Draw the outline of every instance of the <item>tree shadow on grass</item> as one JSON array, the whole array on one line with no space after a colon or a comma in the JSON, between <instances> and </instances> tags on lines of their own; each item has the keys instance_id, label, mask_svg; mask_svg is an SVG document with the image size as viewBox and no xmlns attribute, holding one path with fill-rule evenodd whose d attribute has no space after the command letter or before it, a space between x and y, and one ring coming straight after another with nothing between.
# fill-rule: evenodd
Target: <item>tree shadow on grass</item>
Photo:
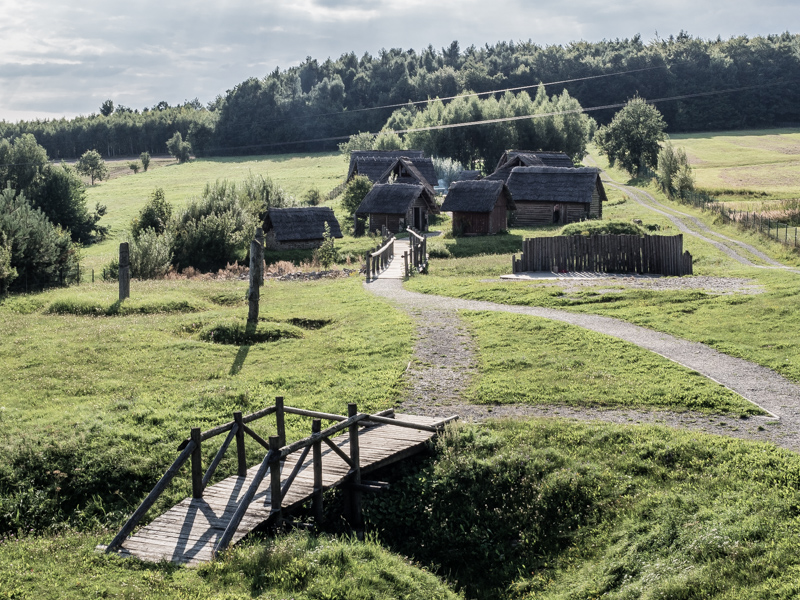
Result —
<instances>
[{"instance_id":1,"label":"tree shadow on grass","mask_svg":"<svg viewBox=\"0 0 800 600\"><path fill-rule=\"evenodd\" d=\"M240 372L251 348L251 344L247 344L240 346L235 357L232 365L230 369L229 375L235 375ZM257 323L248 322L245 329L248 338L255 334Z\"/></svg>"}]
</instances>

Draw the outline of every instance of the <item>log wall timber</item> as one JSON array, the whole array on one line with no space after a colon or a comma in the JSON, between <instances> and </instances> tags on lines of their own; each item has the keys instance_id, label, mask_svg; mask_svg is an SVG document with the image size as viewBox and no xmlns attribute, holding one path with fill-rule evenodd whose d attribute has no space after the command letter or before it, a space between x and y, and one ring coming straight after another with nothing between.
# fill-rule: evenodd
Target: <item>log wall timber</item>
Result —
<instances>
[{"instance_id":1,"label":"log wall timber","mask_svg":"<svg viewBox=\"0 0 800 600\"><path fill-rule=\"evenodd\" d=\"M692 275L692 254L683 251L682 235L671 236L598 235L594 236L560 236L544 238L529 238L524 240L521 258L512 257L513 273L542 271L557 272L583 271L604 272L623 272L675 276Z\"/></svg>"}]
</instances>

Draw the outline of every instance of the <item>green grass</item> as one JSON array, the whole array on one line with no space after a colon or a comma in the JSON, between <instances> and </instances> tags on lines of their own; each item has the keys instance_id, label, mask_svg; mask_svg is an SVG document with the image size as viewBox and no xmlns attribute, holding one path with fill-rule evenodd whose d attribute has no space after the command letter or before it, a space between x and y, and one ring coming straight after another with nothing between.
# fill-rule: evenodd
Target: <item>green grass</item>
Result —
<instances>
[{"instance_id":1,"label":"green grass","mask_svg":"<svg viewBox=\"0 0 800 600\"><path fill-rule=\"evenodd\" d=\"M718 195L726 199L733 199L749 193L758 196L765 193L769 199L800 197L800 131L793 129L782 129L738 131L693 134L677 134L670 137L674 145L685 149L695 174L697 187Z\"/></svg>"},{"instance_id":2,"label":"green grass","mask_svg":"<svg viewBox=\"0 0 800 600\"><path fill-rule=\"evenodd\" d=\"M191 198L200 196L206 184L225 179L236 182L245 180L250 174L268 176L299 202L305 192L316 186L324 195L341 182L347 171L347 162L340 153L314 153L241 157L201 158L182 165L170 164L133 175L120 176L88 188L87 203L91 208L98 202L107 206L107 214L99 223L110 228L112 234L104 242L90 246L84 250L84 267L98 271L115 256L120 237L156 188L164 188L166 200L181 209Z\"/></svg>"},{"instance_id":3,"label":"green grass","mask_svg":"<svg viewBox=\"0 0 800 600\"><path fill-rule=\"evenodd\" d=\"M367 515L390 548L437 567L466 589L467 597L536 600L696 598L720 600L790 599L800 596L799 511L800 456L770 445L657 427L578 423L554 419L508 420L453 428L439 444L436 457L400 475L386 494L368 499Z\"/></svg>"},{"instance_id":4,"label":"green grass","mask_svg":"<svg viewBox=\"0 0 800 600\"><path fill-rule=\"evenodd\" d=\"M702 376L660 356L622 341L577 327L534 317L487 312L462 312L479 349L480 375L466 396L470 401L489 404L561 405L613 408L656 408L672 410L695 410L707 412L731 412L742 415L765 414L760 409L734 393Z\"/></svg>"},{"instance_id":5,"label":"green grass","mask_svg":"<svg viewBox=\"0 0 800 600\"><path fill-rule=\"evenodd\" d=\"M420 598L446 600L462 597L425 569L389 552L374 541L363 543L297 534L293 534L274 542L245 543L229 552L223 559L197 568L180 568L165 562L153 564L96 553L97 536L88 534L70 534L60 536L7 539L0 543L0 598L35 598L45 600L62 598L189 599L238 600L292 598L298 600L390 600L404 598Z\"/></svg>"},{"instance_id":6,"label":"green grass","mask_svg":"<svg viewBox=\"0 0 800 600\"><path fill-rule=\"evenodd\" d=\"M361 411L374 411L391 407L402 387L402 375L411 355L412 326L408 317L362 289L360 277L304 283L267 283L261 291L261 322L255 334L263 333L263 343L233 345L203 341L215 327L229 331L246 316L246 282L161 281L132 284L132 299L118 305L115 284L96 284L26 296L13 296L0 303L0 328L5 333L0 348L0 364L5 375L0 382L0 530L47 529L67 522L82 528L117 521L139 501L175 457L175 448L193 425L205 428L230 420L234 411L251 412L272 403L281 394L289 405L345 414L347 402L357 402ZM187 494L187 480L181 477L162 501L161 509ZM308 434L310 422L293 417L288 420L289 433L295 440ZM274 430L274 422L266 418L259 426L264 437ZM251 445L251 461L259 460L260 449ZM220 478L231 473L229 463L220 468ZM207 447L209 461L216 447Z\"/></svg>"}]
</instances>

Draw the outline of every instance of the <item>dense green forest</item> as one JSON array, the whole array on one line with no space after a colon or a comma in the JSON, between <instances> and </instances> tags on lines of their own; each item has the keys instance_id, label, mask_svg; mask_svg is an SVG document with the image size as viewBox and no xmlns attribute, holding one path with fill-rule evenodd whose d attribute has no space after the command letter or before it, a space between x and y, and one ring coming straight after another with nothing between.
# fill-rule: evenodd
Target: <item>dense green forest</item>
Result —
<instances>
[{"instance_id":1,"label":"dense green forest","mask_svg":"<svg viewBox=\"0 0 800 600\"><path fill-rule=\"evenodd\" d=\"M382 129L397 107L415 101L453 96L468 91L479 92L579 79L546 87L550 97L566 91L585 108L623 103L638 93L642 98L654 99L734 89L738 91L659 103L670 132L764 127L800 122L800 35L788 34L708 40L693 37L682 32L678 36L644 42L638 34L630 39L543 46L529 42L506 42L462 49L456 41L440 51L430 46L420 51L396 49L381 50L377 56L348 54L321 62L309 56L301 65L244 81L205 106L196 100L174 108L163 102L142 112L119 107L108 115L98 114L74 119L12 123L0 122L0 137L14 137L29 131L54 159L76 157L91 147L107 155L134 155L142 151L166 152L166 140L177 130L190 141L196 154L239 154L334 149L336 141L309 142L305 141ZM600 124L608 123L616 110L608 109L590 113Z\"/></svg>"}]
</instances>

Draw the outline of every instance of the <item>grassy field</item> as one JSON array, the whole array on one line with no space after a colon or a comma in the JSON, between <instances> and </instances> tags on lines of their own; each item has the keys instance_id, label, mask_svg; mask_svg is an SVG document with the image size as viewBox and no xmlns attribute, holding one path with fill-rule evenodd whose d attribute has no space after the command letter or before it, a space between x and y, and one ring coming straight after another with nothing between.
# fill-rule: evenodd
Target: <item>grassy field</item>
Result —
<instances>
[{"instance_id":1,"label":"grassy field","mask_svg":"<svg viewBox=\"0 0 800 600\"><path fill-rule=\"evenodd\" d=\"M93 207L98 202L107 206L107 214L100 223L110 228L111 234L106 241L90 246L84 250L84 268L99 270L116 255L119 238L156 188L164 188L166 200L179 209L191 199L200 196L206 184L225 179L236 182L245 180L250 174L268 176L291 196L299 202L307 191L315 187L325 194L342 181L347 171L347 161L338 153L318 153L305 155L276 155L243 157L201 158L182 165L172 162L135 175L128 169L128 174L98 183L88 188L87 197L88 206Z\"/></svg>"},{"instance_id":2,"label":"grassy field","mask_svg":"<svg viewBox=\"0 0 800 600\"><path fill-rule=\"evenodd\" d=\"M676 134L671 136L674 145L685 149L695 174L697 187L723 199L747 199L748 195L754 200L792 198L800 198L800 130L792 129L753 130L692 134Z\"/></svg>"}]
</instances>

